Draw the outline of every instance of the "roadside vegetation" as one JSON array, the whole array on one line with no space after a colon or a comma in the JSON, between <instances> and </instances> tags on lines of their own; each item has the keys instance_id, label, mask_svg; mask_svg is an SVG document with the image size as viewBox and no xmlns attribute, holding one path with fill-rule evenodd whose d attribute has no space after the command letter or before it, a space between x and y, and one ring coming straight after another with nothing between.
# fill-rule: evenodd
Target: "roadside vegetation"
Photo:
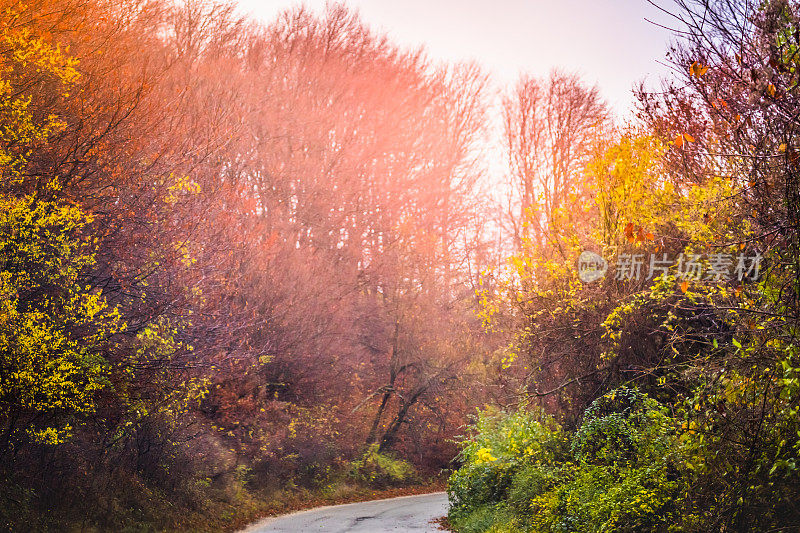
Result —
<instances>
[{"instance_id":1,"label":"roadside vegetation","mask_svg":"<svg viewBox=\"0 0 800 533\"><path fill-rule=\"evenodd\" d=\"M232 5L201 1L101 0L9 1L0 1L0 529L18 531L190 531L230 529L262 512L429 486L456 452L451 442L473 397L483 397L478 359L487 336L475 316L470 270L479 271L488 258L481 245L479 170L472 153L483 128L485 76L474 66L437 65L420 53L404 51L364 26L356 15L339 4L317 14L298 7L263 25L239 16Z\"/></svg>"},{"instance_id":2,"label":"roadside vegetation","mask_svg":"<svg viewBox=\"0 0 800 533\"><path fill-rule=\"evenodd\" d=\"M508 272L495 273L483 294L486 326L506 330L511 337L503 352L505 372L521 391L514 402L483 411L462 441L461 466L449 480L450 523L461 532L734 531L793 531L800 527L800 447L798 329L800 286L800 183L798 179L798 57L800 13L795 2L678 1L670 4L678 33L668 57L676 74L657 92L640 91L638 113L631 126L604 131L590 149L577 150L575 172L560 173L554 164L542 170L525 166L542 147L551 152L570 135L540 143L534 110L523 105L542 93L541 84L522 84L509 96L505 122L510 159L519 162L514 181L522 195L535 187L531 177L551 186L543 201L530 201ZM592 272L608 267L605 278L581 279L581 253L588 249L608 261L592 260ZM558 195L556 184L570 184Z\"/></svg>"},{"instance_id":3,"label":"roadside vegetation","mask_svg":"<svg viewBox=\"0 0 800 533\"><path fill-rule=\"evenodd\" d=\"M298 6L263 24L238 15L233 6L208 0L0 0L0 529L15 531L217 531L234 529L258 515L310 505L436 488L449 472L450 522L457 531L793 531L800 528L800 343L800 6L789 0L675 0L676 42L667 56L675 71L659 90L639 89L636 114L614 118L598 89L561 70L540 79L523 75L497 99L490 78L476 64L443 64L374 32L346 5L331 4L318 13ZM500 184L487 170L492 114L500 114L507 167Z\"/></svg>"}]
</instances>

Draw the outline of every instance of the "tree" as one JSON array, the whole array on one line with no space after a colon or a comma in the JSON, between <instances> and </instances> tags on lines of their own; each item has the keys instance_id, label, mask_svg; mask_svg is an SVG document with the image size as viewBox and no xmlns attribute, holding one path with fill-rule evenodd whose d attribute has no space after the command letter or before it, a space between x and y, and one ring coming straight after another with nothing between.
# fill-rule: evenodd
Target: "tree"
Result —
<instances>
[{"instance_id":1,"label":"tree","mask_svg":"<svg viewBox=\"0 0 800 533\"><path fill-rule=\"evenodd\" d=\"M94 411L97 392L109 385L109 365L103 356L113 336L124 326L116 309L110 308L101 293L90 289L85 276L95 262L93 238L81 234L89 220L77 207L36 201L29 196L18 200L3 198L0 204L0 292L2 298L0 317L0 417L3 427L0 439L0 453L5 454L28 441L52 445L64 442L81 423L80 416Z\"/></svg>"},{"instance_id":2,"label":"tree","mask_svg":"<svg viewBox=\"0 0 800 533\"><path fill-rule=\"evenodd\" d=\"M559 232L560 210L567 206L570 195L582 195L580 171L608 119L608 111L600 96L596 87L588 87L575 76L555 71L545 80L522 76L512 91L503 100L504 141L509 163L510 191L507 214L518 249L526 239L541 245L547 240L547 234Z\"/></svg>"},{"instance_id":3,"label":"tree","mask_svg":"<svg viewBox=\"0 0 800 533\"><path fill-rule=\"evenodd\" d=\"M732 288L711 293L709 301L693 306L712 322L695 320L695 339L705 336L707 359L697 364L696 375L705 380L714 375L727 377L698 384L690 401L699 416L690 422L698 427L699 455L716 458L698 473L697 490L687 498L700 508L712 508L710 527L739 529L775 527L797 523L797 509L792 500L799 487L784 468L797 455L780 444L795 440L795 378L794 349L798 314L797 179L794 139L797 126L796 72L797 8L794 2L734 2L710 1L676 1L672 10L682 36L668 57L680 74L677 80L666 84L662 93L641 92L641 118L671 146L665 157L670 173L685 185L721 181L732 190L723 203L725 210L708 210L710 220L727 219L726 228L717 233L718 248L753 246L766 263L757 283L743 281Z\"/></svg>"}]
</instances>

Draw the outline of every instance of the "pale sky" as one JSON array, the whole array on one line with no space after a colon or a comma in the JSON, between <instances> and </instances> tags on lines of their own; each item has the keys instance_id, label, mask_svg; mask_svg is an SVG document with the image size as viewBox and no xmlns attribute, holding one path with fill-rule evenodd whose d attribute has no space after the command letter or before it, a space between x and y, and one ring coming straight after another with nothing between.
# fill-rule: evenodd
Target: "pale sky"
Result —
<instances>
[{"instance_id":1,"label":"pale sky","mask_svg":"<svg viewBox=\"0 0 800 533\"><path fill-rule=\"evenodd\" d=\"M521 71L542 77L555 67L579 74L587 83L596 83L605 98L620 115L631 108L633 101L631 87L642 78L654 84L668 70L658 62L663 60L669 40L668 32L648 22L646 18L669 26L668 17L644 0L345 0L346 4L358 10L365 23L373 29L386 33L398 44L411 47L423 45L433 59L461 61L475 60L487 70L499 88L512 84ZM294 0L239 0L240 9L266 21L273 19L276 14L301 2ZM323 10L326 0L305 0L304 4L315 10ZM660 5L669 6L669 0L660 0Z\"/></svg>"}]
</instances>

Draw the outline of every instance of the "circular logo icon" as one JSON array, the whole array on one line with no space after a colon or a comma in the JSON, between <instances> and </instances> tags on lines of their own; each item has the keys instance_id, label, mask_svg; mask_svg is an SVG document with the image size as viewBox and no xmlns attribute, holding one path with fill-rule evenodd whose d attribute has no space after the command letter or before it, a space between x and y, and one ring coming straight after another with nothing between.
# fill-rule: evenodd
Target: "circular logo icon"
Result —
<instances>
[{"instance_id":1,"label":"circular logo icon","mask_svg":"<svg viewBox=\"0 0 800 533\"><path fill-rule=\"evenodd\" d=\"M583 251L578 259L578 275L581 280L586 283L591 283L604 277L608 267L607 261L599 255L590 251Z\"/></svg>"}]
</instances>

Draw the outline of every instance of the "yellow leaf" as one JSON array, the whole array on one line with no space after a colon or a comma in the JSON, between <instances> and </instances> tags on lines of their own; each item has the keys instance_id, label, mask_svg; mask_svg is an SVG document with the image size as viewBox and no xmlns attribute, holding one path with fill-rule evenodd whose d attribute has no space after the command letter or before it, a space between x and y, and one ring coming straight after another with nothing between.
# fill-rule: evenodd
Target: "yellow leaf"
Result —
<instances>
[{"instance_id":1,"label":"yellow leaf","mask_svg":"<svg viewBox=\"0 0 800 533\"><path fill-rule=\"evenodd\" d=\"M776 93L776 89L774 85L770 83L767 88L767 92L771 97L775 97Z\"/></svg>"}]
</instances>

